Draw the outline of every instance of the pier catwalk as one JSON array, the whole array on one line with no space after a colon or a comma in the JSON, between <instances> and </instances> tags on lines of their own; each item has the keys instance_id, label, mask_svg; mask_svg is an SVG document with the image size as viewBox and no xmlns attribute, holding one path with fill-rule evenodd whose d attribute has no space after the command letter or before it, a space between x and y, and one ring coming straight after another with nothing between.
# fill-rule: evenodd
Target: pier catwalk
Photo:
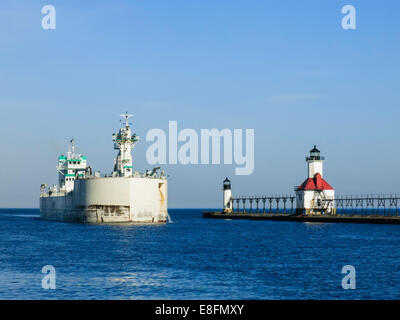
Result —
<instances>
[{"instance_id":1,"label":"pier catwalk","mask_svg":"<svg viewBox=\"0 0 400 320\"><path fill-rule=\"evenodd\" d=\"M230 196L231 210L217 211L207 211L203 212L203 218L224 219L239 219L262 220L288 221L301 222L338 223L363 223L386 224L400 224L400 209L399 211L400 195L365 195L363 196L337 196L333 201L335 210L333 215L323 211L316 211L316 214L306 210L298 210L294 207L295 197L291 196L272 196L250 197L239 197L235 198Z\"/></svg>"}]
</instances>

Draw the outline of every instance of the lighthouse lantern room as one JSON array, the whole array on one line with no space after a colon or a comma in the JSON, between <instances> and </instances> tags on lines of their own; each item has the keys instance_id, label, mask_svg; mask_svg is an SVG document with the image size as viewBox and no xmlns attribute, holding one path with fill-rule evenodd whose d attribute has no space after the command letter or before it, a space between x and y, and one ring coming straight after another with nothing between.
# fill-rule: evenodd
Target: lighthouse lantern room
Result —
<instances>
[{"instance_id":1,"label":"lighthouse lantern room","mask_svg":"<svg viewBox=\"0 0 400 320\"><path fill-rule=\"evenodd\" d=\"M336 212L334 204L334 190L323 178L323 165L324 157L321 157L320 152L314 144L314 148L310 151L310 155L306 157L306 161L308 164L308 178L299 186L295 187L296 197L296 213L309 215L318 214L335 214Z\"/></svg>"}]
</instances>

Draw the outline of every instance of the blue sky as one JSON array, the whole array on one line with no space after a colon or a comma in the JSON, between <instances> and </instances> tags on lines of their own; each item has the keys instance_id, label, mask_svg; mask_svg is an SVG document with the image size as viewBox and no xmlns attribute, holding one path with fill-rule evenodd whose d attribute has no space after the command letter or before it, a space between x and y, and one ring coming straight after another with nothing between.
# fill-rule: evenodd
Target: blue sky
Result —
<instances>
[{"instance_id":1,"label":"blue sky","mask_svg":"<svg viewBox=\"0 0 400 320\"><path fill-rule=\"evenodd\" d=\"M115 155L110 135L119 127L119 114L127 110L135 115L134 129L142 138L133 155L138 170L148 169L144 153L150 144L145 141L146 132L153 128L167 129L169 120L177 120L179 129L224 128L253 128L255 132L255 170L252 176L234 176L235 165L199 166L170 165L165 167L169 175L169 207L220 207L222 198L221 186L224 176L232 177L234 194L276 194L289 193L306 178L305 156L315 143L325 156L325 178L341 194L380 193L400 193L399 146L399 93L400 5L397 1L187 1L5 1L0 2L0 136L0 207L38 207L40 183L57 183L56 167L57 155L66 151L69 139L74 137L78 146L93 167L104 172L111 172ZM57 14L57 30L42 30L41 25L41 7L47 4L55 5ZM344 30L341 26L341 7L347 4L354 5L357 11L357 30Z\"/></svg>"}]
</instances>

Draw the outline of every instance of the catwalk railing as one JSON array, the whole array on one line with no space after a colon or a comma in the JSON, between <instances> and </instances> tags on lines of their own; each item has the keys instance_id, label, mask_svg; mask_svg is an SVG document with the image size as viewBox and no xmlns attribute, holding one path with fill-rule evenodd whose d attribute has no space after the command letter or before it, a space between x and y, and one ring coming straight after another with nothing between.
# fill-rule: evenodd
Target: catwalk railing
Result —
<instances>
[{"instance_id":1,"label":"catwalk railing","mask_svg":"<svg viewBox=\"0 0 400 320\"><path fill-rule=\"evenodd\" d=\"M373 215L398 216L399 214L400 195L360 195L358 196L339 196L335 197L334 202L336 210L336 214L341 215ZM242 213L275 214L296 214L295 200L296 200L295 196L283 195L281 196L250 196L232 197L231 200L233 212Z\"/></svg>"},{"instance_id":2,"label":"catwalk railing","mask_svg":"<svg viewBox=\"0 0 400 320\"><path fill-rule=\"evenodd\" d=\"M400 195L360 195L356 196L339 196L335 197L335 205L337 214L367 215L371 215L398 216L399 214Z\"/></svg>"},{"instance_id":3,"label":"catwalk railing","mask_svg":"<svg viewBox=\"0 0 400 320\"><path fill-rule=\"evenodd\" d=\"M232 202L232 209L234 212L251 213L274 214L274 213L295 214L295 196L251 196L249 197L241 197L231 198Z\"/></svg>"}]
</instances>

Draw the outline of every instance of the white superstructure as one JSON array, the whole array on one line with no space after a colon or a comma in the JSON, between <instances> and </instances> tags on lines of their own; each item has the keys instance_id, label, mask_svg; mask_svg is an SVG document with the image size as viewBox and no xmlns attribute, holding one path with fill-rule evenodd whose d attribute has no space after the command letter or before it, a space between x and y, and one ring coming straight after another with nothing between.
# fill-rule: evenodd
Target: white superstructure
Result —
<instances>
[{"instance_id":1,"label":"white superstructure","mask_svg":"<svg viewBox=\"0 0 400 320\"><path fill-rule=\"evenodd\" d=\"M59 174L59 186L53 186L49 188L43 184L41 188L40 203L40 210L41 218L54 220L97 223L131 222L150 223L167 222L167 180L164 171L157 167L143 173L133 170L131 151L139 138L136 134L132 134L128 120L132 116L127 113L123 115L126 124L117 133L113 134L114 148L120 150L114 162L114 171L109 175L102 175L98 172L92 173L91 167L87 165L86 157L75 152L75 142L71 139L71 146L66 156L60 155L57 168Z\"/></svg>"},{"instance_id":2,"label":"white superstructure","mask_svg":"<svg viewBox=\"0 0 400 320\"><path fill-rule=\"evenodd\" d=\"M57 169L59 173L59 183L61 191L69 192L74 189L74 182L76 178L80 178L85 176L87 168L87 164L86 159L83 155L75 153L75 144L72 138L69 151L67 152L67 156L61 155L59 158Z\"/></svg>"},{"instance_id":3,"label":"white superstructure","mask_svg":"<svg viewBox=\"0 0 400 320\"><path fill-rule=\"evenodd\" d=\"M125 127L121 128L117 134L113 133L114 148L120 150L116 159L115 158L114 171L120 176L128 177L133 175L132 157L131 153L135 144L140 138L135 134L132 135L129 124L128 119L133 116L127 113L121 116L125 117Z\"/></svg>"}]
</instances>

